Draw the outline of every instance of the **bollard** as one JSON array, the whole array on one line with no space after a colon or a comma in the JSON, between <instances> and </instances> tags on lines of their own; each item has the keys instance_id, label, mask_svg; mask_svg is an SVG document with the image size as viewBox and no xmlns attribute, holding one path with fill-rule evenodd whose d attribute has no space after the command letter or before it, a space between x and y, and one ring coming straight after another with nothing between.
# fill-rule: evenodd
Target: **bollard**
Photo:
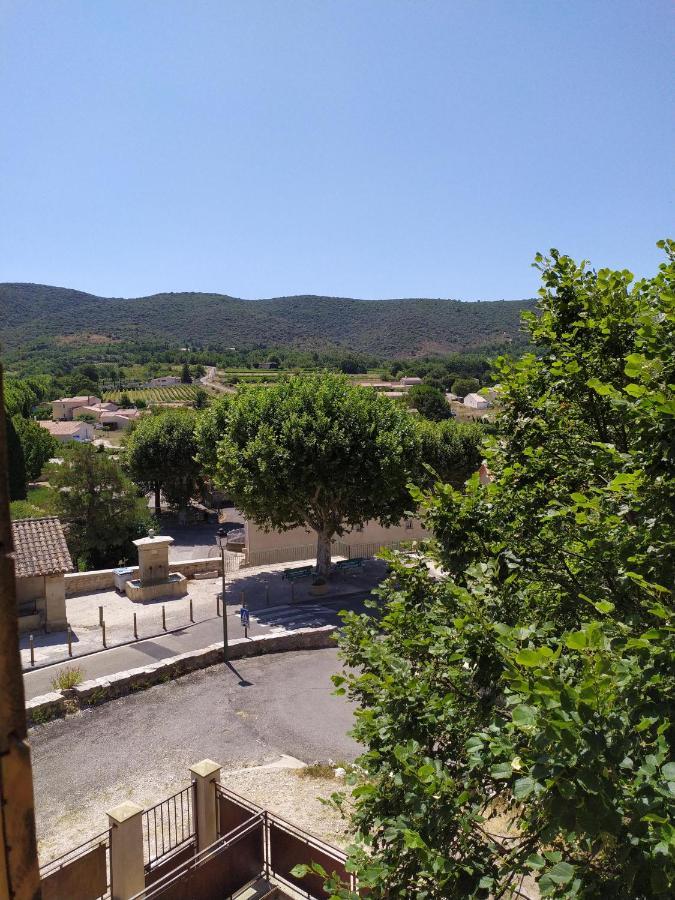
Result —
<instances>
[{"instance_id":1,"label":"bollard","mask_svg":"<svg viewBox=\"0 0 675 900\"><path fill-rule=\"evenodd\" d=\"M221 617L220 602L220 594L216 594L216 610L217 616Z\"/></svg>"},{"instance_id":2,"label":"bollard","mask_svg":"<svg viewBox=\"0 0 675 900\"><path fill-rule=\"evenodd\" d=\"M295 583L291 581L291 602L295 602Z\"/></svg>"},{"instance_id":3,"label":"bollard","mask_svg":"<svg viewBox=\"0 0 675 900\"><path fill-rule=\"evenodd\" d=\"M104 621L103 616L103 606L99 606L99 625L102 626Z\"/></svg>"},{"instance_id":4,"label":"bollard","mask_svg":"<svg viewBox=\"0 0 675 900\"><path fill-rule=\"evenodd\" d=\"M270 600L269 583L266 583L265 592L265 605L268 607L270 604Z\"/></svg>"},{"instance_id":5,"label":"bollard","mask_svg":"<svg viewBox=\"0 0 675 900\"><path fill-rule=\"evenodd\" d=\"M166 619L165 606L163 603L162 608L162 626L164 631L168 630L167 629L166 624Z\"/></svg>"},{"instance_id":6,"label":"bollard","mask_svg":"<svg viewBox=\"0 0 675 900\"><path fill-rule=\"evenodd\" d=\"M241 606L244 607L246 606L245 595L245 591L242 590L240 593L240 598Z\"/></svg>"},{"instance_id":7,"label":"bollard","mask_svg":"<svg viewBox=\"0 0 675 900\"><path fill-rule=\"evenodd\" d=\"M137 615L134 611L133 616L133 621L134 639L138 641L137 619Z\"/></svg>"},{"instance_id":8,"label":"bollard","mask_svg":"<svg viewBox=\"0 0 675 900\"><path fill-rule=\"evenodd\" d=\"M68 650L68 654L72 659L72 631L70 625L68 625L67 630Z\"/></svg>"},{"instance_id":9,"label":"bollard","mask_svg":"<svg viewBox=\"0 0 675 900\"><path fill-rule=\"evenodd\" d=\"M30 654L30 658L31 666L35 666L34 647L34 639L32 633L29 637Z\"/></svg>"},{"instance_id":10,"label":"bollard","mask_svg":"<svg viewBox=\"0 0 675 900\"><path fill-rule=\"evenodd\" d=\"M194 624L193 606L193 602L192 597L189 597L189 614L190 622Z\"/></svg>"},{"instance_id":11,"label":"bollard","mask_svg":"<svg viewBox=\"0 0 675 900\"><path fill-rule=\"evenodd\" d=\"M106 636L106 627L104 619L101 624L102 634L102 639L103 647L107 649Z\"/></svg>"}]
</instances>

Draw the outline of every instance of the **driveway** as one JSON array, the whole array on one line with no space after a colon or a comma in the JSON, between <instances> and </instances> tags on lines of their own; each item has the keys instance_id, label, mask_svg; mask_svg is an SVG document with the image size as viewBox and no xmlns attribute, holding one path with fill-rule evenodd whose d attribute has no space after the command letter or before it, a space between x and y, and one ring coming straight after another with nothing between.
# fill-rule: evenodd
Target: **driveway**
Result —
<instances>
[{"instance_id":1,"label":"driveway","mask_svg":"<svg viewBox=\"0 0 675 900\"><path fill-rule=\"evenodd\" d=\"M236 661L227 671L220 665L106 704L86 712L30 730L34 777L36 815L41 858L46 860L107 828L106 810L128 799L149 807L189 783L189 766L204 758L213 759L230 769L267 762L285 753L308 762L330 759L352 761L360 748L347 734L352 725L352 708L344 698L333 696L330 675L341 670L336 649L285 653Z\"/></svg>"}]
</instances>

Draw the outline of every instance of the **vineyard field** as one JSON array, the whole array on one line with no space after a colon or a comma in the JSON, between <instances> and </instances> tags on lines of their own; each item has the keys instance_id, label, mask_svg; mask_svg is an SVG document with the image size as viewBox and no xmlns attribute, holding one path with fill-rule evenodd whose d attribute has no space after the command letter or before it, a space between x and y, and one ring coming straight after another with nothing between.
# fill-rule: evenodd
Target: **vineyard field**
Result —
<instances>
[{"instance_id":1,"label":"vineyard field","mask_svg":"<svg viewBox=\"0 0 675 900\"><path fill-rule=\"evenodd\" d=\"M121 396L126 395L133 404L139 399L149 405L174 404L190 404L194 401L197 391L201 389L201 385L187 384L180 384L172 386L121 391L112 391L104 393L103 400L120 404Z\"/></svg>"}]
</instances>

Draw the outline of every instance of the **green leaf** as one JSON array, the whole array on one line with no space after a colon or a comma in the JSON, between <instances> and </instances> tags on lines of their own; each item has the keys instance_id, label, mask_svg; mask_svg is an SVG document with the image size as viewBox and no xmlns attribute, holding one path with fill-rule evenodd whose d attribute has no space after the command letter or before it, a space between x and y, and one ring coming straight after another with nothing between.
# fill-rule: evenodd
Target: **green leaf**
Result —
<instances>
[{"instance_id":1,"label":"green leaf","mask_svg":"<svg viewBox=\"0 0 675 900\"><path fill-rule=\"evenodd\" d=\"M535 723L537 715L537 711L534 707L522 704L515 707L512 712L512 719L514 723L523 726L528 726Z\"/></svg>"},{"instance_id":2,"label":"green leaf","mask_svg":"<svg viewBox=\"0 0 675 900\"><path fill-rule=\"evenodd\" d=\"M675 780L675 762L669 762L662 766L662 774L667 781Z\"/></svg>"},{"instance_id":3,"label":"green leaf","mask_svg":"<svg viewBox=\"0 0 675 900\"><path fill-rule=\"evenodd\" d=\"M517 779L514 785L514 795L516 799L523 800L530 796L534 789L535 785L534 779L530 776L525 776L525 777Z\"/></svg>"},{"instance_id":4,"label":"green leaf","mask_svg":"<svg viewBox=\"0 0 675 900\"><path fill-rule=\"evenodd\" d=\"M512 768L510 763L500 763L493 766L490 770L491 776L495 779L509 779L513 773Z\"/></svg>"},{"instance_id":5,"label":"green leaf","mask_svg":"<svg viewBox=\"0 0 675 900\"><path fill-rule=\"evenodd\" d=\"M575 869L571 864L564 862L559 862L545 874L555 883L559 885L563 885L569 883L574 876Z\"/></svg>"},{"instance_id":6,"label":"green leaf","mask_svg":"<svg viewBox=\"0 0 675 900\"><path fill-rule=\"evenodd\" d=\"M565 645L571 649L585 649L588 644L587 635L585 631L570 632L565 638Z\"/></svg>"}]
</instances>

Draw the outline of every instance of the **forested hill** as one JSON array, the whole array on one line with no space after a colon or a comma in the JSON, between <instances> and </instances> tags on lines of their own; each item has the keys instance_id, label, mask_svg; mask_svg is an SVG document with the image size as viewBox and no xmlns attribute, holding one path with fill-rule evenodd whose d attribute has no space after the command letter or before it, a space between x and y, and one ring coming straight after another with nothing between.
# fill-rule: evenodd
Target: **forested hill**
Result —
<instances>
[{"instance_id":1,"label":"forested hill","mask_svg":"<svg viewBox=\"0 0 675 900\"><path fill-rule=\"evenodd\" d=\"M224 348L293 347L301 349L338 348L389 357L479 349L520 341L519 321L522 310L533 308L534 300L468 302L438 299L363 300L317 296L298 296L246 301L225 295L202 293L168 293L136 298L105 298L65 288L25 283L0 283L0 339L3 351L50 346L135 341L176 346L187 345L217 350Z\"/></svg>"}]
</instances>

